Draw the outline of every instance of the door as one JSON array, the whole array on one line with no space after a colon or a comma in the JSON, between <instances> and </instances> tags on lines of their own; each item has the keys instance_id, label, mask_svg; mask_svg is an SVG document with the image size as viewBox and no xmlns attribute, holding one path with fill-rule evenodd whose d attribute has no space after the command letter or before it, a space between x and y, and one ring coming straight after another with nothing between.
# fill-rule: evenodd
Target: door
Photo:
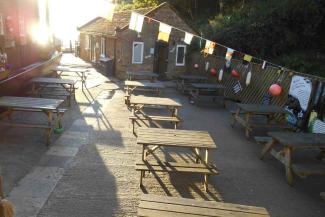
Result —
<instances>
[{"instance_id":1,"label":"door","mask_svg":"<svg viewBox=\"0 0 325 217\"><path fill-rule=\"evenodd\" d=\"M159 79L164 79L166 78L166 74L168 62L168 44L169 43L157 41L159 42L156 42L155 49L154 67L154 72L159 74Z\"/></svg>"}]
</instances>

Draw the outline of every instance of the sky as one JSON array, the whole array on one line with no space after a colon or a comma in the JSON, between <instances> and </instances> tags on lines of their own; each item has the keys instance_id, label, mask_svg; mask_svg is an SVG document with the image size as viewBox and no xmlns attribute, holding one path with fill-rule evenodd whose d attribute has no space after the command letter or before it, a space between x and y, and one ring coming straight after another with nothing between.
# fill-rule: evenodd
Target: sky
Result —
<instances>
[{"instance_id":1,"label":"sky","mask_svg":"<svg viewBox=\"0 0 325 217\"><path fill-rule=\"evenodd\" d=\"M50 19L50 28L54 35L64 41L64 45L65 44L69 43L69 40L75 41L78 37L77 27L82 25L99 16L108 17L108 14L112 11L114 7L110 0L48 0L49 5ZM41 24L45 18L44 10L40 9ZM44 8L46 0L39 0L40 8Z\"/></svg>"}]
</instances>

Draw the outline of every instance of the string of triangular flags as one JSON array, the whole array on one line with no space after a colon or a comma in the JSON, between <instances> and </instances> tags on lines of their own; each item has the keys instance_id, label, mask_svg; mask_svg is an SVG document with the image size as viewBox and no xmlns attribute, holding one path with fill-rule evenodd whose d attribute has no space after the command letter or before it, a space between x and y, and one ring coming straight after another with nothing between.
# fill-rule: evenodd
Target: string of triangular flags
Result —
<instances>
[{"instance_id":1,"label":"string of triangular flags","mask_svg":"<svg viewBox=\"0 0 325 217\"><path fill-rule=\"evenodd\" d=\"M194 37L198 38L206 41L205 46L202 52L205 56L213 54L215 49L216 45L226 48L227 50L225 59L230 62L235 52L243 54L243 64L248 65L253 59L256 60L261 61L262 65L262 69L266 69L267 65L274 66L272 67L277 67L284 70L284 67L270 62L244 53L228 47L224 45L210 40L194 34L186 32L186 31L173 26L171 26L153 18L140 14L136 12L132 12L130 21L129 25L129 29L134 30L140 33L142 30L144 18L150 19L148 20L153 21L159 23L159 29L158 40L169 42L169 36L173 28L179 31L186 33L183 42L190 45Z\"/></svg>"}]
</instances>

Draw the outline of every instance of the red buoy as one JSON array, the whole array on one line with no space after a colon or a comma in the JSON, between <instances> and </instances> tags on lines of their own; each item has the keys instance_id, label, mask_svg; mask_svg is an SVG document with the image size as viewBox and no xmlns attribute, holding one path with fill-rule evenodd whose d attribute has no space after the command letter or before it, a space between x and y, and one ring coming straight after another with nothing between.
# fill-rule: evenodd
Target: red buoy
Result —
<instances>
[{"instance_id":1,"label":"red buoy","mask_svg":"<svg viewBox=\"0 0 325 217\"><path fill-rule=\"evenodd\" d=\"M240 75L234 68L231 73L232 76L238 78L240 77Z\"/></svg>"},{"instance_id":2,"label":"red buoy","mask_svg":"<svg viewBox=\"0 0 325 217\"><path fill-rule=\"evenodd\" d=\"M272 84L269 89L269 93L273 96L277 96L281 94L282 90L282 87L278 84Z\"/></svg>"},{"instance_id":3,"label":"red buoy","mask_svg":"<svg viewBox=\"0 0 325 217\"><path fill-rule=\"evenodd\" d=\"M213 76L216 76L217 74L217 70L215 68L211 68L210 70L210 74Z\"/></svg>"}]
</instances>

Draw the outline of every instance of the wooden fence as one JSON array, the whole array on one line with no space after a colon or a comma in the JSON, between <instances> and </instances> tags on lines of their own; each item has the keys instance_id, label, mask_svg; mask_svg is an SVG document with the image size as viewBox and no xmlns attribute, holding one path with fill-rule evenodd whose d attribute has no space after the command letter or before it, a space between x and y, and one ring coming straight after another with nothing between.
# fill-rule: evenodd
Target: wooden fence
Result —
<instances>
[{"instance_id":1,"label":"wooden fence","mask_svg":"<svg viewBox=\"0 0 325 217\"><path fill-rule=\"evenodd\" d=\"M261 64L251 63L251 69L252 74L251 81L250 85L246 86L245 82L246 80L246 76L249 70L243 66L242 61L233 59L231 62L231 67L237 70L240 75L239 79L242 87L242 91L236 95L234 92L233 87L238 80L238 79L231 76L230 72L224 72L222 81L220 82L226 86L226 92L225 90L226 97L232 99L239 100L244 103L256 103L261 104L263 100L263 95L268 92L270 86L274 83L276 83L279 79L282 80L278 83L282 86L282 93L278 96L272 98L271 104L282 106L286 103L291 82L291 77L294 75L299 75L310 78L312 80L318 80L325 81L325 79L318 77L300 73L292 71L286 71L280 74L279 73L279 68L268 66L263 70ZM189 58L188 71L200 74L206 73L209 77L211 81L218 82L218 76L220 69L224 68L225 62L225 57L217 57L213 56L204 57L200 54L192 54ZM210 68L215 68L218 73L216 76L211 76L209 71L205 73L205 63L209 61ZM199 64L199 69L195 69L194 66L195 63Z\"/></svg>"}]
</instances>

